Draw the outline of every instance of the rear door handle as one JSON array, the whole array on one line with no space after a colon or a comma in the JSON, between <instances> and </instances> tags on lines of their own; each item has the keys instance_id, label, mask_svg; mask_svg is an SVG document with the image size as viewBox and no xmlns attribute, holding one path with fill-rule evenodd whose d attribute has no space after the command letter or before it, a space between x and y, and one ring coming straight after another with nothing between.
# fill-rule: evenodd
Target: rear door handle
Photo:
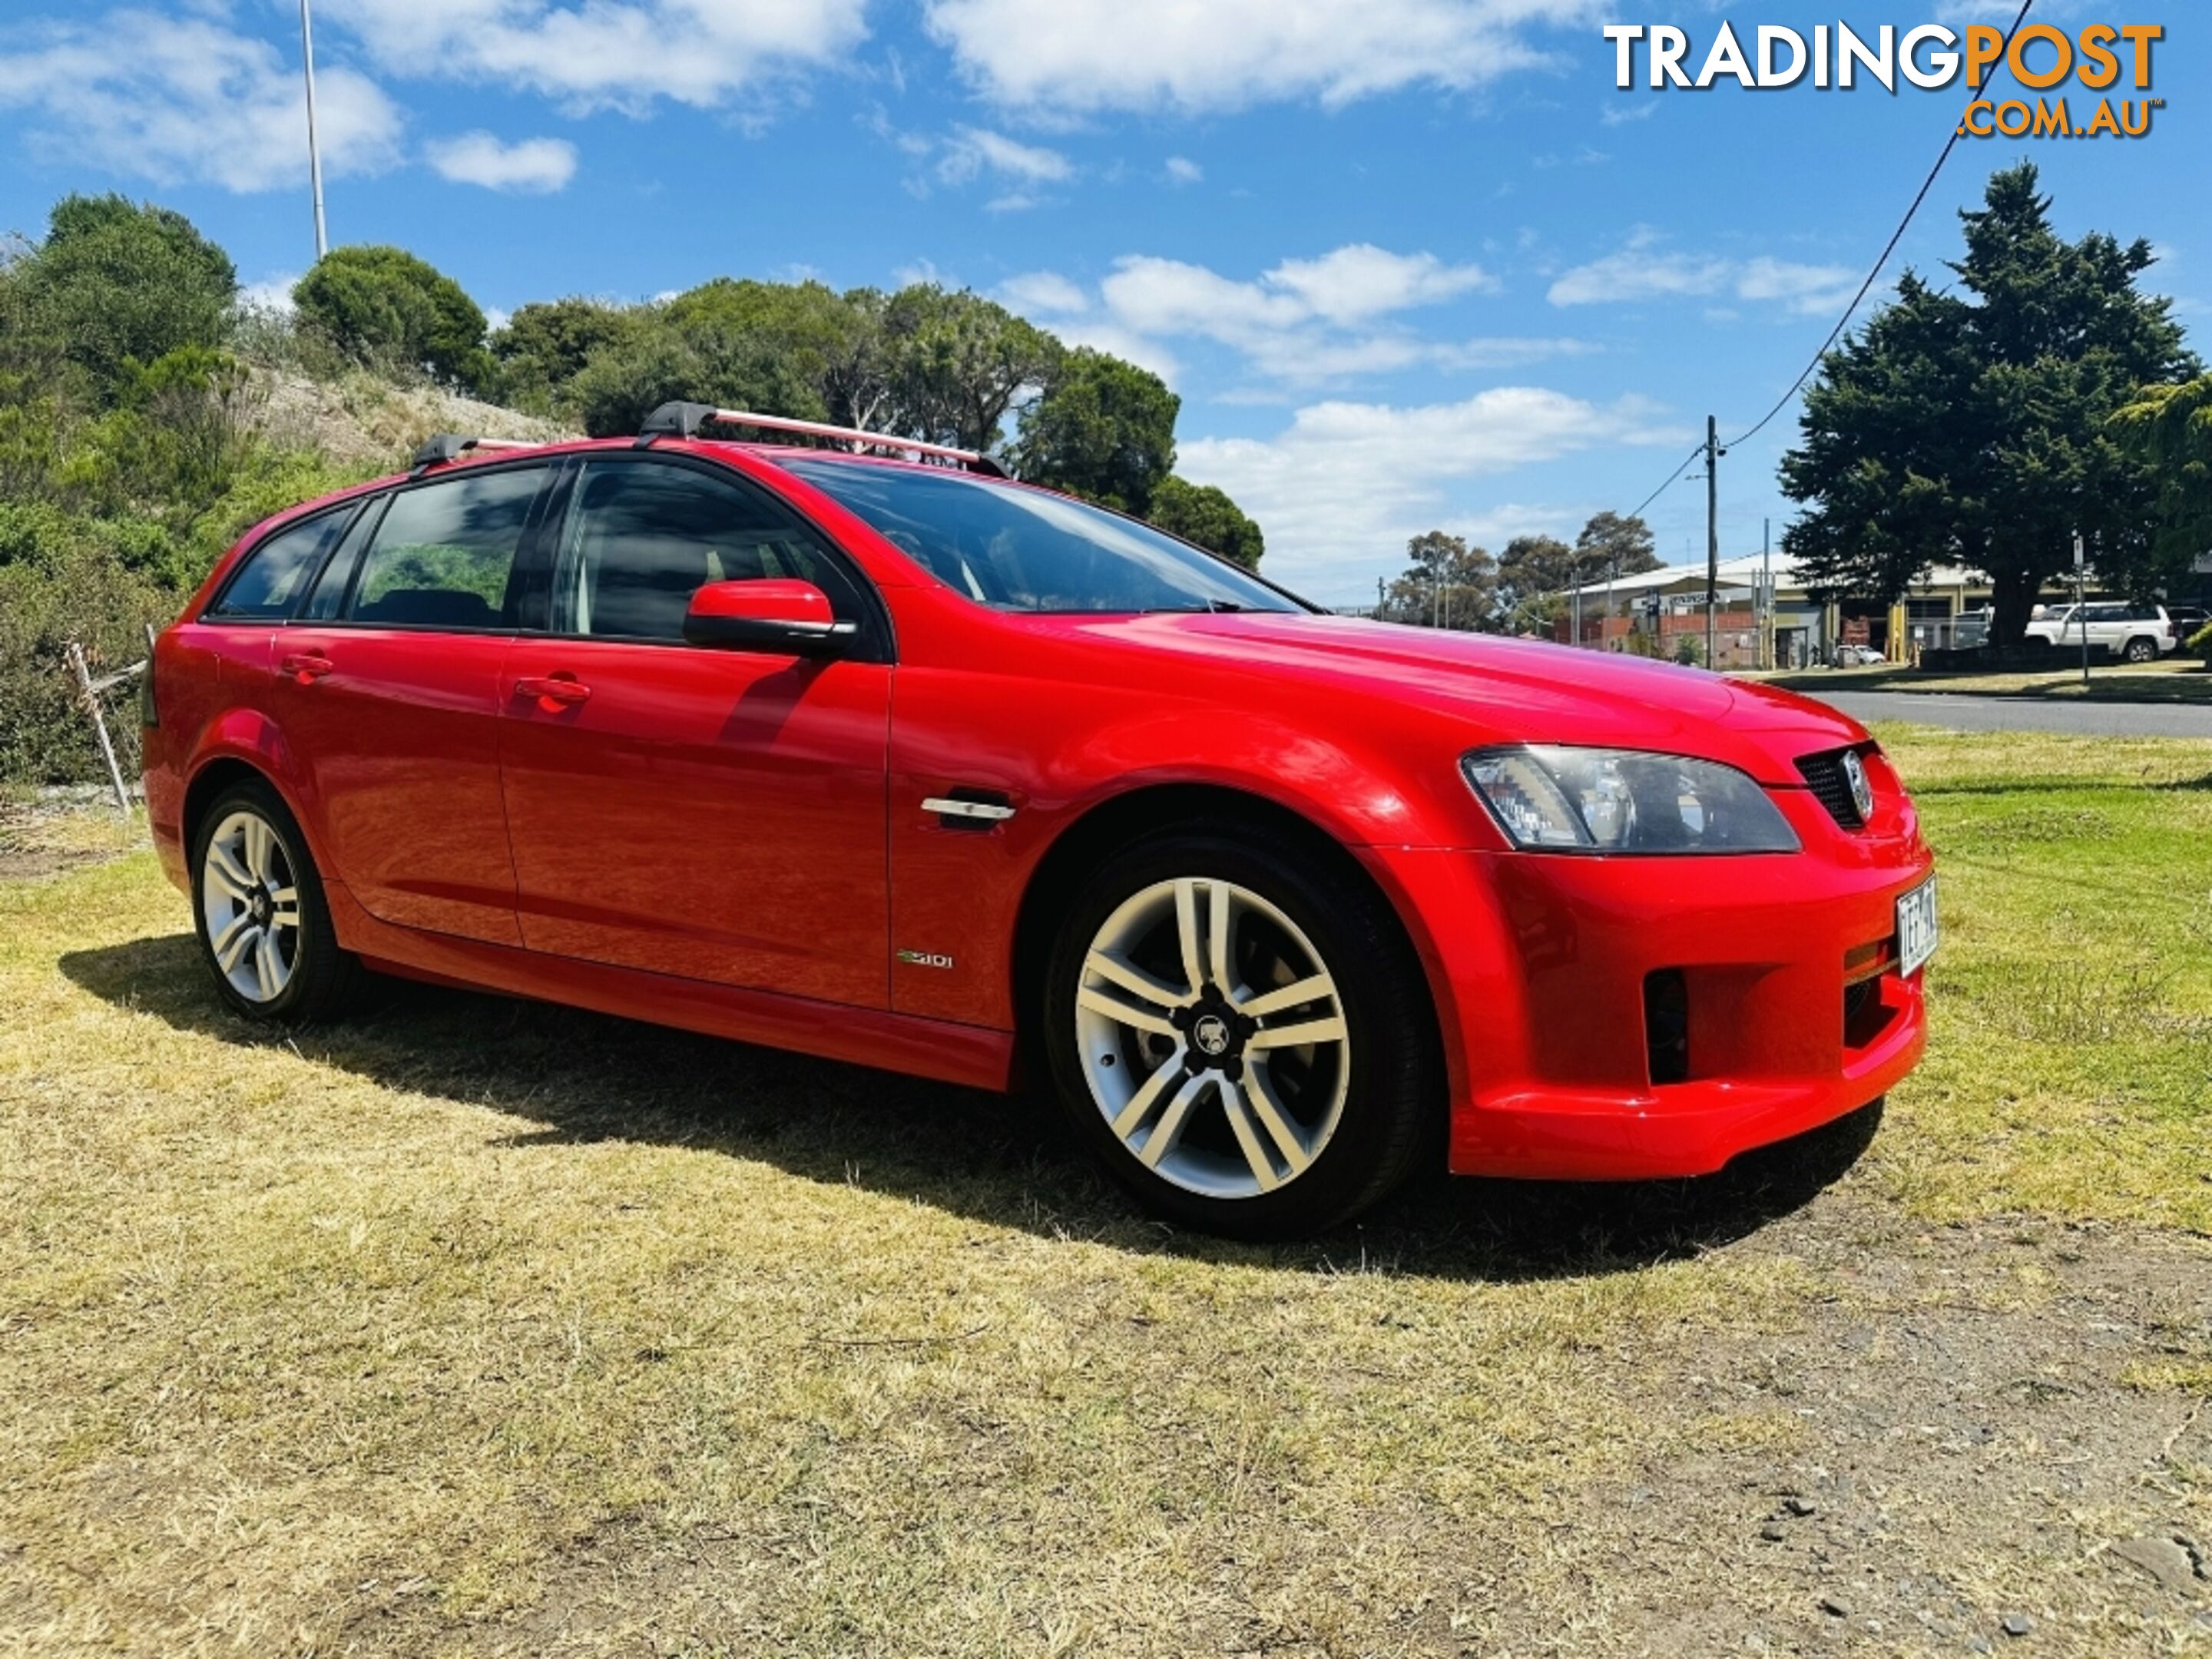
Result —
<instances>
[{"instance_id":1,"label":"rear door handle","mask_svg":"<svg viewBox=\"0 0 2212 1659\"><path fill-rule=\"evenodd\" d=\"M334 672L335 665L331 659L317 653L304 652L285 654L279 662L280 672L294 678L300 684L306 685Z\"/></svg>"},{"instance_id":2,"label":"rear door handle","mask_svg":"<svg viewBox=\"0 0 2212 1659\"><path fill-rule=\"evenodd\" d=\"M514 683L517 695L537 698L542 703L567 707L580 705L588 700L592 694L589 687L566 672L556 672L549 676L520 678Z\"/></svg>"}]
</instances>

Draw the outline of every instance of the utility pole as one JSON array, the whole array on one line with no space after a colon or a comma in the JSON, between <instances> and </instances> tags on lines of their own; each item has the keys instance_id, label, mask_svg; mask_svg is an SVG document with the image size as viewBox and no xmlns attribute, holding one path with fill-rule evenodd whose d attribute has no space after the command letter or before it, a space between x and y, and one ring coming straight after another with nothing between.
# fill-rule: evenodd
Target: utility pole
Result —
<instances>
[{"instance_id":1,"label":"utility pole","mask_svg":"<svg viewBox=\"0 0 2212 1659\"><path fill-rule=\"evenodd\" d=\"M2076 595L2072 621L2081 629L2081 672L2085 688L2090 682L2089 660L2089 644L2086 624L2085 582L2085 545L2083 537L2077 532L2072 542Z\"/></svg>"},{"instance_id":2,"label":"utility pole","mask_svg":"<svg viewBox=\"0 0 2212 1659\"><path fill-rule=\"evenodd\" d=\"M316 258L319 264L327 253L323 185L318 141L310 0L301 0L307 131L315 234Z\"/></svg>"},{"instance_id":3,"label":"utility pole","mask_svg":"<svg viewBox=\"0 0 2212 1659\"><path fill-rule=\"evenodd\" d=\"M1718 533L1717 530L1717 459L1725 453L1717 444L1717 416L1709 416L1705 452L1708 492L1708 578L1706 597L1705 666L1717 672Z\"/></svg>"},{"instance_id":4,"label":"utility pole","mask_svg":"<svg viewBox=\"0 0 2212 1659\"><path fill-rule=\"evenodd\" d=\"M1759 629L1759 662L1761 667L1771 670L1778 665L1772 659L1774 589L1771 576L1771 517L1763 520L1761 602L1757 620Z\"/></svg>"}]
</instances>

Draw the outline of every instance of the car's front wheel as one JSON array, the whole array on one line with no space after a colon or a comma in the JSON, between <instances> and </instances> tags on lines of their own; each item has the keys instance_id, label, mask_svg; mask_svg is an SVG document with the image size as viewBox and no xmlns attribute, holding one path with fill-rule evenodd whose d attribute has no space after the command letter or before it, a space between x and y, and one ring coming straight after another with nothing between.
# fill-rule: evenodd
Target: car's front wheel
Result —
<instances>
[{"instance_id":1,"label":"car's front wheel","mask_svg":"<svg viewBox=\"0 0 2212 1659\"><path fill-rule=\"evenodd\" d=\"M1237 1237L1286 1237L1320 1229L1369 1206L1404 1177L1435 1121L1439 1068L1426 981L1387 905L1356 873L1297 845L1203 829L1159 836L1122 851L1088 882L1068 913L1050 962L1045 994L1046 1044L1057 1091L1082 1138L1111 1172L1151 1208L1182 1224Z\"/></svg>"},{"instance_id":2,"label":"car's front wheel","mask_svg":"<svg viewBox=\"0 0 2212 1659\"><path fill-rule=\"evenodd\" d=\"M197 932L205 959L227 1003L253 1018L298 1024L328 1017L342 1006L357 977L356 962L338 946L317 871L298 825L273 789L263 783L248 781L227 789L204 814L195 841L192 862Z\"/></svg>"}]
</instances>

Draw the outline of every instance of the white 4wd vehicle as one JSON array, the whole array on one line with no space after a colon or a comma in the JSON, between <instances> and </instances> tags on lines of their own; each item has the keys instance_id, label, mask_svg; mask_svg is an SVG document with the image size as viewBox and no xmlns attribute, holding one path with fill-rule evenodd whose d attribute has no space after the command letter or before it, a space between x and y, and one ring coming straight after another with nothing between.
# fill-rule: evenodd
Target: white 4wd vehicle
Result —
<instances>
[{"instance_id":1,"label":"white 4wd vehicle","mask_svg":"<svg viewBox=\"0 0 2212 1659\"><path fill-rule=\"evenodd\" d=\"M2081 648L2086 629L2087 641L2132 663L2148 663L2177 649L2181 642L2162 605L2094 601L2086 605L2054 607L2047 614L2027 623L2026 643Z\"/></svg>"}]
</instances>

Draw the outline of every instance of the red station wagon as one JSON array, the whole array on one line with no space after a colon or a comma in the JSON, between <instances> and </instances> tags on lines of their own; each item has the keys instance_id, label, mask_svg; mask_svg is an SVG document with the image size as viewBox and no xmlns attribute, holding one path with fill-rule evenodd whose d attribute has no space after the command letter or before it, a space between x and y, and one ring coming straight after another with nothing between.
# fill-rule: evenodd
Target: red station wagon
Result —
<instances>
[{"instance_id":1,"label":"red station wagon","mask_svg":"<svg viewBox=\"0 0 2212 1659\"><path fill-rule=\"evenodd\" d=\"M1936 941L1932 859L1900 781L1862 726L1814 702L1700 672L1558 647L1333 617L1230 563L1133 520L1004 478L988 459L917 443L673 404L635 439L519 447L434 439L410 472L299 507L246 537L157 641L147 686L146 795L164 866L187 895L219 993L243 1015L300 1022L334 1012L359 969L480 987L993 1090L1045 1079L1096 1156L1149 1206L1182 1224L1251 1237L1304 1232L1360 1211L1426 1157L1462 1173L1559 1178L1689 1176L1869 1104L1911 1070L1926 1041L1921 968ZM714 424L785 440L738 444L702 437Z\"/></svg>"}]
</instances>

